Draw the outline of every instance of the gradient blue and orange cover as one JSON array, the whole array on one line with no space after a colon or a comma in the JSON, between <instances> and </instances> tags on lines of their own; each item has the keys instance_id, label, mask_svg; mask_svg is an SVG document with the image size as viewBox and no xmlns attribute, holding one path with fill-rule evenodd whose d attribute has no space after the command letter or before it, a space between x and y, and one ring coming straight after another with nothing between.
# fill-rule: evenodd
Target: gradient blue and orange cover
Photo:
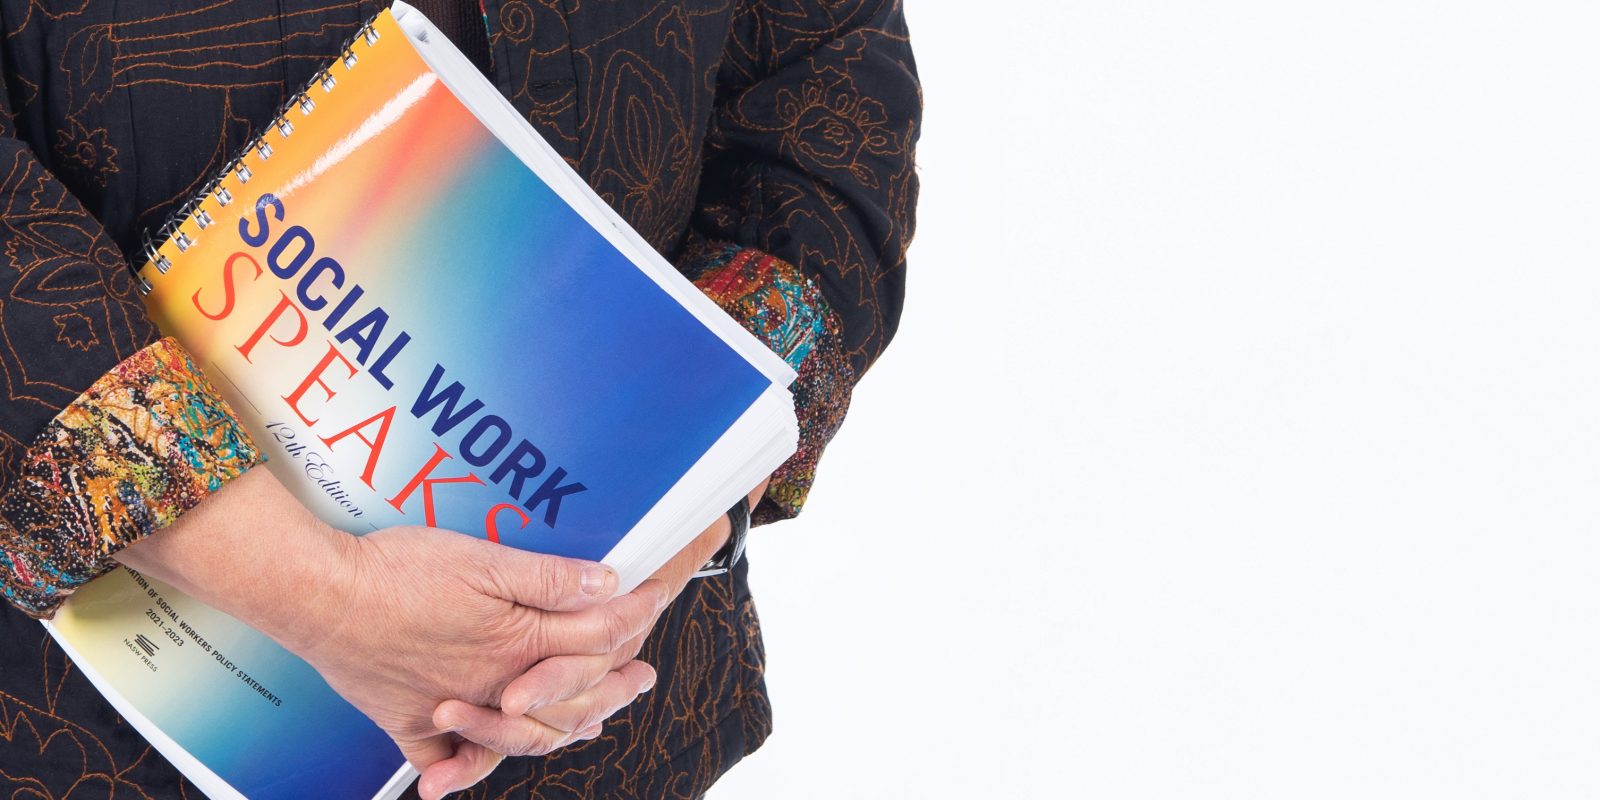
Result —
<instances>
[{"instance_id":1,"label":"gradient blue and orange cover","mask_svg":"<svg viewBox=\"0 0 1600 800\"><path fill-rule=\"evenodd\" d=\"M169 270L146 269L152 314L227 395L284 483L325 519L354 533L427 520L430 501L434 524L531 550L595 559L605 555L772 382L644 274L511 152L438 80L386 12L375 23L376 42L357 42L358 64L330 66L331 87L317 86L263 140L273 153L256 150L212 192L182 229L188 246L162 245ZM109 694L117 693L165 737L228 786L206 791L257 799L372 798L404 764L384 733L332 692L310 667L249 627L153 581L123 571L86 586L54 621L54 633Z\"/></svg>"}]
</instances>

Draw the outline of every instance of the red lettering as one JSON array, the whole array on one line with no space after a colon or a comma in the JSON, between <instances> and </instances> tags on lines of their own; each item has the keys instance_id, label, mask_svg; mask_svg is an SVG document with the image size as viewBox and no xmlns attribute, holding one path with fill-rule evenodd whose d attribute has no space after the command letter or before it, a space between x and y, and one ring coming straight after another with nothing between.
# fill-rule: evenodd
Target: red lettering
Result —
<instances>
[{"instance_id":1,"label":"red lettering","mask_svg":"<svg viewBox=\"0 0 1600 800\"><path fill-rule=\"evenodd\" d=\"M235 346L249 363L250 353L259 341L286 312L293 311L297 321L297 331L288 341L272 336L272 341L287 348L297 345L304 340L308 329L306 317L285 293L280 290L281 299L256 330L242 346Z\"/></svg>"},{"instance_id":2,"label":"red lettering","mask_svg":"<svg viewBox=\"0 0 1600 800\"><path fill-rule=\"evenodd\" d=\"M512 510L522 519L518 529L525 528L531 520L527 514L517 504L507 503L501 503L489 509L486 518L487 537L489 541L500 544L500 539L496 520L498 513L504 510Z\"/></svg>"},{"instance_id":3,"label":"red lettering","mask_svg":"<svg viewBox=\"0 0 1600 800\"><path fill-rule=\"evenodd\" d=\"M395 497L391 498L386 502L398 510L404 512L404 504L419 486L423 489L424 514L425 524L429 527L437 527L433 499L433 488L434 484L465 483L483 484L482 479L470 472L464 476L456 476L445 478L434 478L428 477L437 466L444 461L452 458L443 447L435 443L436 452L429 460Z\"/></svg>"},{"instance_id":4,"label":"red lettering","mask_svg":"<svg viewBox=\"0 0 1600 800\"><path fill-rule=\"evenodd\" d=\"M241 258L248 260L255 271L252 281L264 274L262 267L250 254L241 251L233 254L226 261L223 268L223 290L224 294L222 310L214 314L208 311L201 305L200 298L201 290L197 289L192 298L192 303L201 314L213 321L219 321L230 315L235 305L236 294L233 277L233 268L236 261Z\"/></svg>"},{"instance_id":5,"label":"red lettering","mask_svg":"<svg viewBox=\"0 0 1600 800\"><path fill-rule=\"evenodd\" d=\"M320 387L325 392L325 399L332 399L336 393L322 381L322 375L332 364L335 359L345 365L348 371L347 377L353 377L358 369L340 353L334 344L330 342L327 352L313 369L292 393L283 397L301 420L308 426L314 426L318 420L309 418L299 409L299 403L313 385Z\"/></svg>"},{"instance_id":6,"label":"red lettering","mask_svg":"<svg viewBox=\"0 0 1600 800\"><path fill-rule=\"evenodd\" d=\"M331 449L334 444L345 437L352 435L368 446L369 454L360 479L370 488L375 489L372 480L380 453L385 442L397 408L392 406L383 411L344 430L329 437L321 438L322 442ZM381 425L374 438L368 439L362 429L376 422Z\"/></svg>"}]
</instances>

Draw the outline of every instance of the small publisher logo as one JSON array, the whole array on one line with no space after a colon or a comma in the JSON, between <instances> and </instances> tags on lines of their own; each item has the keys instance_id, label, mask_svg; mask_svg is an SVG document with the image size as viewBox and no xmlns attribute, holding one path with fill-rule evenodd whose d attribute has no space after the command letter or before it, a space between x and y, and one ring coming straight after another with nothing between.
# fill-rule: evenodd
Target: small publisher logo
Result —
<instances>
[{"instance_id":1,"label":"small publisher logo","mask_svg":"<svg viewBox=\"0 0 1600 800\"><path fill-rule=\"evenodd\" d=\"M140 634L135 637L135 644L146 653L147 656L154 656L159 647L150 640L144 634Z\"/></svg>"}]
</instances>

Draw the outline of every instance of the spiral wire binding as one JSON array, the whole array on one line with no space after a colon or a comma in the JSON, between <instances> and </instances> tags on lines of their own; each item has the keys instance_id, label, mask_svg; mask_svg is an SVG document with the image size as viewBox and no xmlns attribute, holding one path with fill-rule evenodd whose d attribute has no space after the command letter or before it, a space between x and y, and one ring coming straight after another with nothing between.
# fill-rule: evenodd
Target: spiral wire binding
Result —
<instances>
[{"instance_id":1,"label":"spiral wire binding","mask_svg":"<svg viewBox=\"0 0 1600 800\"><path fill-rule=\"evenodd\" d=\"M295 131L288 114L296 106L303 116L308 116L317 108L310 91L319 85L324 93L331 93L338 83L330 65L312 76L308 82L285 99L274 112L267 126L209 179L205 186L172 212L152 236L147 228L142 235L142 251L145 257L145 263L134 270L135 284L141 295L148 295L154 287L140 275L144 266L154 265L160 274L166 274L172 265L170 260L159 251L169 241L183 253L199 241L183 229L185 223L192 222L200 232L208 228L216 221L199 206L209 195L222 207L227 207L235 198L221 183L231 174L242 184L248 183L254 175L245 160L253 150L262 161L272 158L274 151L267 137L275 130L280 138L287 140ZM341 44L336 62L342 62L346 70L354 69L359 60L354 48L359 39L371 48L380 37L369 20Z\"/></svg>"}]
</instances>

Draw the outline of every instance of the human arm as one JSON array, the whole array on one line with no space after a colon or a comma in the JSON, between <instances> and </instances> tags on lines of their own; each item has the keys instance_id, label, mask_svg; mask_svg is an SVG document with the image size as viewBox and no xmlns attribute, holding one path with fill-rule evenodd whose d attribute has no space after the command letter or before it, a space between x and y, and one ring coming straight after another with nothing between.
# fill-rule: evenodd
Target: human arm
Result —
<instances>
[{"instance_id":1,"label":"human arm","mask_svg":"<svg viewBox=\"0 0 1600 800\"><path fill-rule=\"evenodd\" d=\"M162 339L146 317L127 263L100 225L15 134L0 81L0 252L7 268L0 273L0 327L6 345L0 351L6 391L0 406L0 586L9 602L35 617L48 617L73 590L115 567L114 553L165 526L259 461L259 453L230 411L173 339Z\"/></svg>"},{"instance_id":2,"label":"human arm","mask_svg":"<svg viewBox=\"0 0 1600 800\"><path fill-rule=\"evenodd\" d=\"M797 370L793 391L801 433L798 452L777 470L754 516L758 525L798 514L814 481L822 451L842 424L854 386L895 334L903 301L906 247L912 235L918 183L912 158L921 123L921 95L901 5L897 0L856 0L827 6L809 1L783 9L762 2L738 2L718 81L718 98L708 133L703 176L689 244L677 265L710 297Z\"/></svg>"}]
</instances>

